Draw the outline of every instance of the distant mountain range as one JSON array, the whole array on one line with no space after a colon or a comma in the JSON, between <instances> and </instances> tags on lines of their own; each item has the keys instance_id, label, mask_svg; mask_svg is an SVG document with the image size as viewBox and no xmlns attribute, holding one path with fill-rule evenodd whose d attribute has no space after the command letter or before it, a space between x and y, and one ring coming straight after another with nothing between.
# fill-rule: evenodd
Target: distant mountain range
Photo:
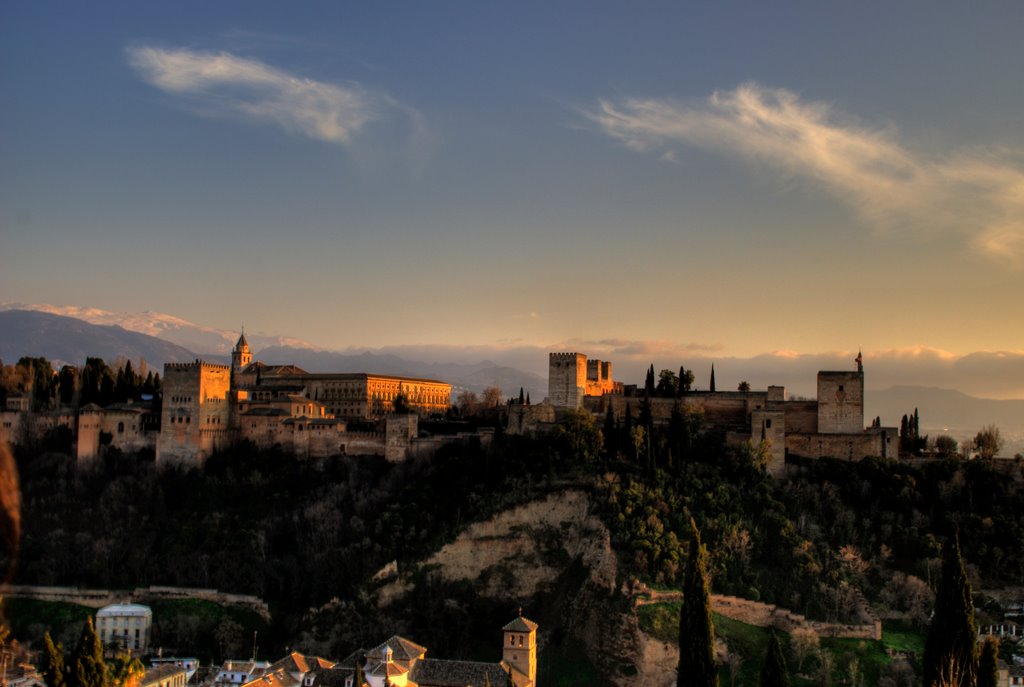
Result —
<instances>
[{"instance_id":1,"label":"distant mountain range","mask_svg":"<svg viewBox=\"0 0 1024 687\"><path fill-rule=\"evenodd\" d=\"M914 386L897 386L884 390L867 390L865 401L866 422L879 415L888 423L898 423L903 414L912 414L915 408L919 409L922 433L936 434L945 431L958 439L976 434L984 426L993 424L999 427L1009 447L1024 447L1024 399L1001 400L977 398L955 390ZM1018 448L1009 453L1017 453Z\"/></svg>"},{"instance_id":2,"label":"distant mountain range","mask_svg":"<svg viewBox=\"0 0 1024 687\"><path fill-rule=\"evenodd\" d=\"M96 325L78 319L42 312L18 310L0 311L0 359L6 364L14 364L21 356L46 357L57 366L63 364L82 365L87 357L102 357L109 363L123 356L137 363L144 360L149 367L160 370L165 362L186 362L197 357L192 351L156 337L131 331L115 325Z\"/></svg>"},{"instance_id":3,"label":"distant mountain range","mask_svg":"<svg viewBox=\"0 0 1024 687\"><path fill-rule=\"evenodd\" d=\"M96 325L112 325L121 327L127 330L159 338L195 352L203 357L217 356L227 358L239 335L238 331L204 327L175 316L154 311L146 311L139 313L124 313L86 307L12 303L0 303L0 310L20 310L42 312L74 318ZM273 346L288 346L298 348L314 348L312 344L292 337L272 336L247 332L246 337L252 347L257 349Z\"/></svg>"},{"instance_id":4,"label":"distant mountain range","mask_svg":"<svg viewBox=\"0 0 1024 687\"><path fill-rule=\"evenodd\" d=\"M9 364L24 356L43 356L58 364L81 365L87 356L97 356L111 362L123 356L137 362L143 358L150 367L160 369L165 362L184 362L199 358L212 362L227 363L238 333L201 327L175 317L158 313L127 314L119 320L116 313L94 309L41 306L47 310L0 310L0 359ZM464 389L480 393L487 386L498 386L506 396L518 395L520 386L539 402L546 393L546 378L486 360L475 363L427 363L394 355L369 352L338 352L315 350L308 343L286 337L252 335L245 333L257 359L270 364L294 364L311 372L363 372L439 379L451 383L455 394ZM91 323L74 317L53 313L48 310L81 312L104 324ZM194 342L196 349L180 345L181 340Z\"/></svg>"},{"instance_id":5,"label":"distant mountain range","mask_svg":"<svg viewBox=\"0 0 1024 687\"><path fill-rule=\"evenodd\" d=\"M0 359L11 364L23 355L42 356L58 363L82 364L87 356L99 356L111 362L123 356L159 369L166 362L182 362L199 358L226 364L238 333L200 326L177 317L154 312L120 314L91 308L32 306L16 310L11 303L0 305ZM245 333L257 359L270 364L295 364L311 372L364 372L439 379L453 384L453 397L463 389L479 392L487 386L499 386L505 396L515 396L522 387L536 403L546 397L547 381L542 375L485 359L475 362L434 362L382 352L318 350L309 343L289 337ZM905 385L867 390L865 401L865 421L880 415L884 425L898 424L901 416L919 408L922 430L933 435L946 430L958 440L974 435L983 425L996 424L1008 442L1004 453L1012 454L1024 449L1024 400L997 400L974 397L952 389Z\"/></svg>"}]
</instances>

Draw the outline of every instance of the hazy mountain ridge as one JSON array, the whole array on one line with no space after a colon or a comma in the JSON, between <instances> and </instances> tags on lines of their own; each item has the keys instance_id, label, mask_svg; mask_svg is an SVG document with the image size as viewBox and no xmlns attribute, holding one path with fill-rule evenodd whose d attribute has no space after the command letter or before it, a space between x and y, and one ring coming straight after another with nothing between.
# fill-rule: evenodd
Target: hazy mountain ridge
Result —
<instances>
[{"instance_id":1,"label":"hazy mountain ridge","mask_svg":"<svg viewBox=\"0 0 1024 687\"><path fill-rule=\"evenodd\" d=\"M11 304L0 305L0 359L11 363L23 356L42 356L59 363L81 365L87 356L97 356L111 362L122 356L137 362L141 359L159 370L165 362L184 362L199 358L222 364L229 363L229 352L237 339L238 333L201 327L174 316L148 311L144 313L115 313L94 308L34 306L24 310L11 308ZM440 363L409 359L395 354L366 351L339 352L314 349L310 344L290 337L253 335L247 332L246 337L253 349L255 359L271 364L294 364L311 372L364 372L436 379L451 383L457 392L463 388L478 392L488 386L499 386L506 396L518 395L520 386L537 401L544 400L547 383L542 377L488 360L472 363ZM192 341L195 346L183 346L180 341ZM81 316L65 315L61 312L74 312Z\"/></svg>"},{"instance_id":2,"label":"hazy mountain ridge","mask_svg":"<svg viewBox=\"0 0 1024 687\"><path fill-rule=\"evenodd\" d=\"M1024 449L1024 399L990 399L974 397L953 389L901 385L881 390L866 390L865 395L865 421L869 422L873 417L882 416L883 424L898 425L903 414L911 414L917 407L920 417L922 434L936 435L945 431L958 440L973 437L983 426L994 424L999 428L1006 444L1002 453L1010 456Z\"/></svg>"},{"instance_id":3,"label":"hazy mountain ridge","mask_svg":"<svg viewBox=\"0 0 1024 687\"><path fill-rule=\"evenodd\" d=\"M0 303L0 358L9 363L24 355L43 356L56 361L79 365L91 354L112 361L122 356L160 368L164 362L181 362L201 357L212 362L227 363L229 350L237 338L237 332L200 326L178 317L159 312L119 313L89 307L33 305L17 310L12 303ZM547 383L545 376L485 357L478 362L431 362L386 351L333 351L317 349L307 342L290 337L246 333L256 359L273 364L293 363L311 372L365 372L437 379L451 383L456 394L463 388L478 392L488 386L499 386L505 396L516 396L521 386L537 403L546 397ZM1001 400L969 395L955 389L902 384L882 389L868 389L865 396L865 422L879 415L884 425L898 425L902 415L920 409L922 430L933 434L946 429L958 439L970 436L987 423L998 426L1008 441L1007 449L1011 454L1024 447L1024 400ZM758 358L741 361L749 367ZM778 377L784 372L795 374L796 370L776 371ZM444 357L451 358L451 348L446 348ZM430 355L429 346L420 354ZM778 361L760 360L765 365ZM407 352L417 355L415 346Z\"/></svg>"},{"instance_id":4,"label":"hazy mountain ridge","mask_svg":"<svg viewBox=\"0 0 1024 687\"><path fill-rule=\"evenodd\" d=\"M79 319L37 311L9 310L0 312L0 358L7 364L15 363L22 356L45 357L55 364L82 365L87 357L102 357L109 363L123 356L138 363L143 360L152 368L160 370L166 362L187 362L198 357L191 350L156 337L131 331L115 325L95 325Z\"/></svg>"},{"instance_id":5,"label":"hazy mountain ridge","mask_svg":"<svg viewBox=\"0 0 1024 687\"><path fill-rule=\"evenodd\" d=\"M0 311L11 310L36 311L78 319L96 325L119 326L123 329L159 338L204 355L228 356L239 335L237 331L202 326L173 315L154 311L136 313L107 311L97 308L73 306L57 306L42 304L0 303ZM253 347L286 346L298 348L313 348L312 344L293 337L278 336L246 332L246 338Z\"/></svg>"}]
</instances>

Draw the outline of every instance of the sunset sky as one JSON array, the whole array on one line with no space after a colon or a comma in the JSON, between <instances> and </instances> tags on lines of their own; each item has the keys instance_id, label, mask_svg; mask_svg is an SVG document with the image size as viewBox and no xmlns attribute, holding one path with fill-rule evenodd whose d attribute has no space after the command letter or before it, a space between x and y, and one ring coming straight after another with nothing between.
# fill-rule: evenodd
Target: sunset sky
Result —
<instances>
[{"instance_id":1,"label":"sunset sky","mask_svg":"<svg viewBox=\"0 0 1024 687\"><path fill-rule=\"evenodd\" d=\"M586 3L5 2L0 13L0 300L172 313L203 325L289 334L328 347L416 345L533 346L544 348L616 342L707 357L871 351L948 356L1024 350L1024 3L797 3Z\"/></svg>"}]
</instances>

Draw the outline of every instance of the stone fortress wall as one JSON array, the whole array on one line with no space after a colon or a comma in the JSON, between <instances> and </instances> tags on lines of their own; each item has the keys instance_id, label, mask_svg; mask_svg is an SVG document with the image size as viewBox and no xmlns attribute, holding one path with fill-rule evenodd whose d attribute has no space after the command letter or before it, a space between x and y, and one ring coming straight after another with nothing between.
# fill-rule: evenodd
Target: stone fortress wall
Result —
<instances>
[{"instance_id":1,"label":"stone fortress wall","mask_svg":"<svg viewBox=\"0 0 1024 687\"><path fill-rule=\"evenodd\" d=\"M71 603L92 608L101 608L108 605L122 603L138 603L156 599L196 599L208 601L223 605L236 605L251 609L269 621L270 613L267 603L256 596L221 592L215 589L185 588L162 586L141 587L130 590L89 589L76 587L18 585L0 585L0 596L19 598L26 598L46 601Z\"/></svg>"},{"instance_id":2,"label":"stone fortress wall","mask_svg":"<svg viewBox=\"0 0 1024 687\"><path fill-rule=\"evenodd\" d=\"M701 413L707 427L723 433L730 444L750 443L764 446L769 456L768 470L774 474L783 471L787 455L811 458L833 457L857 461L867 456L897 457L899 446L898 428L892 427L864 427L864 374L859 356L855 371L820 371L817 377L817 399L813 401L787 400L784 386L770 386L765 390L737 391L687 391L679 398L649 398L648 402L654 422L666 424L677 404L688 411ZM592 413L599 422L610 409L620 423L627 410L636 415L643 397L625 395L623 384L610 379L611 363L586 359L585 354L554 352L549 355L549 395L547 402L556 413L583 408ZM528 433L553 421L550 414L537 407L512 406L508 429L515 433Z\"/></svg>"},{"instance_id":3,"label":"stone fortress wall","mask_svg":"<svg viewBox=\"0 0 1024 687\"><path fill-rule=\"evenodd\" d=\"M787 633L802 628L812 629L821 637L849 638L882 640L882 622L861 595L856 611L860 618L858 623L832 623L808 619L803 615L775 605L727 595L712 594L710 598L713 611L731 619L759 627L772 627ZM678 601L682 600L682 593L678 591L655 591L639 581L634 580L632 584L633 603L637 606Z\"/></svg>"}]
</instances>

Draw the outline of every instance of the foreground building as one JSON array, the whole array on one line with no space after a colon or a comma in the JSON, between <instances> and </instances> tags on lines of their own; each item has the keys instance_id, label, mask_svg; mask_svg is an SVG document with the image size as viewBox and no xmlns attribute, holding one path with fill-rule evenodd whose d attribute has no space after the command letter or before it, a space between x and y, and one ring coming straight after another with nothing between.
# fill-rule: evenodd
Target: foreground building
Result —
<instances>
[{"instance_id":1,"label":"foreground building","mask_svg":"<svg viewBox=\"0 0 1024 687\"><path fill-rule=\"evenodd\" d=\"M316 673L305 687L363 687L355 684L357 673L362 676L363 684L372 687L483 687L488 684L494 687L505 687L510 679L515 687L537 687L537 624L520 615L502 628L502 660L497 663L427 658L428 649L400 636L394 636L374 648L354 652L329 670Z\"/></svg>"},{"instance_id":2,"label":"foreground building","mask_svg":"<svg viewBox=\"0 0 1024 687\"><path fill-rule=\"evenodd\" d=\"M144 654L149 650L152 622L152 611L148 606L133 604L114 604L102 608L97 612L95 625L97 634L104 645L117 645L136 654Z\"/></svg>"}]
</instances>

